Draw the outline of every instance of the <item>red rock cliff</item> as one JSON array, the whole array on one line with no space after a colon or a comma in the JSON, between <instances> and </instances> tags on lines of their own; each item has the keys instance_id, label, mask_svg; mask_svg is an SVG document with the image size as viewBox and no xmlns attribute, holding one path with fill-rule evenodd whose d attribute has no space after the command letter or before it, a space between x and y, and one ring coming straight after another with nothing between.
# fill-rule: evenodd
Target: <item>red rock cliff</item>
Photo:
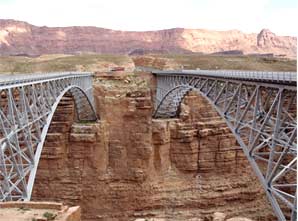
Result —
<instances>
[{"instance_id":1,"label":"red rock cliff","mask_svg":"<svg viewBox=\"0 0 298 221\"><path fill-rule=\"evenodd\" d=\"M263 30L258 34L247 34L237 30L223 31L214 31L199 29L187 29L179 28L156 31L138 32L118 31L94 27L56 27L52 28L44 26L40 27L34 26L24 22L12 20L0 20L0 55L14 55L21 54L34 55L59 53L72 54L86 52L98 53L137 54L151 52L166 53L164 52L177 53L197 52L210 53L229 51L240 51L246 54L253 53L272 53L276 55L281 55L296 59L297 41L295 37L285 37L277 36L268 30Z\"/></svg>"}]
</instances>

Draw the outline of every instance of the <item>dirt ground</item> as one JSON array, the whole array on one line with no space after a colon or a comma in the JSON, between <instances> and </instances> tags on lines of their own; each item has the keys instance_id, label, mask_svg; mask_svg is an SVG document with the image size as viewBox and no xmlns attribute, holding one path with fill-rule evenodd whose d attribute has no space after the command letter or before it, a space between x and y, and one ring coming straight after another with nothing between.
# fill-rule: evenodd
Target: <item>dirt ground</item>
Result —
<instances>
[{"instance_id":1,"label":"dirt ground","mask_svg":"<svg viewBox=\"0 0 298 221\"><path fill-rule=\"evenodd\" d=\"M48 220L54 220L56 219L54 217L58 215L58 210L44 209L36 209L28 208L22 207L24 208L2 208L0 211L0 220L3 221L32 221L43 220L47 221ZM53 217L53 219L50 218Z\"/></svg>"}]
</instances>

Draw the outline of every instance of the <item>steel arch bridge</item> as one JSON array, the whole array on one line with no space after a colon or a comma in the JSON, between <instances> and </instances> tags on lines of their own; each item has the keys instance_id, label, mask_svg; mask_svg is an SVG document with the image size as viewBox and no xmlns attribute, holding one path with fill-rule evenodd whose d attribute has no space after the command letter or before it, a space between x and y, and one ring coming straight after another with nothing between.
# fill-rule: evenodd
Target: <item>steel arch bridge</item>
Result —
<instances>
[{"instance_id":1,"label":"steel arch bridge","mask_svg":"<svg viewBox=\"0 0 298 221\"><path fill-rule=\"evenodd\" d=\"M47 73L49 74L11 75L1 75L0 84L0 188L0 201L23 200L30 200L37 169L43 146L53 115L60 101L65 94L69 93L73 96L76 110L77 120L94 121L97 119L93 104L92 79L91 73Z\"/></svg>"},{"instance_id":2,"label":"steel arch bridge","mask_svg":"<svg viewBox=\"0 0 298 221\"><path fill-rule=\"evenodd\" d=\"M179 114L181 102L188 92L192 90L203 96L210 102L220 115L225 120L245 154L262 185L277 217L280 221L289 219L296 220L297 214L297 195L296 191L297 185L297 122L296 118L297 110L297 86L296 73L292 72L260 72L238 71L183 70L179 71L156 71L152 72L156 77L157 83L155 108L153 117L158 118L166 118L177 117Z\"/></svg>"}]
</instances>

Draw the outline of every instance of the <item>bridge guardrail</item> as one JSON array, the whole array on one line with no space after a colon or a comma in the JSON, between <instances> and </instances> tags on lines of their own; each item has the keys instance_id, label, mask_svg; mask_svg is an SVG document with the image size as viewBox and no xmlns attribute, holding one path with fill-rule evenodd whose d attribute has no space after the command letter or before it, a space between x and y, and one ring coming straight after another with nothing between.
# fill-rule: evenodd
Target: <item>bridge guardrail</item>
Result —
<instances>
[{"instance_id":1,"label":"bridge guardrail","mask_svg":"<svg viewBox=\"0 0 298 221\"><path fill-rule=\"evenodd\" d=\"M13 75L15 74L8 74L0 75L0 90L2 86L3 87L11 85L22 84L31 83L29 82L46 81L56 79L61 79L65 78L74 77L91 76L93 74L90 72L67 72L69 73L62 72L58 72L56 73L52 73L32 74L19 74Z\"/></svg>"},{"instance_id":2,"label":"bridge guardrail","mask_svg":"<svg viewBox=\"0 0 298 221\"><path fill-rule=\"evenodd\" d=\"M170 70L168 71L155 71L151 72L154 74L161 75L169 75L173 74L178 75L192 75L203 76L216 77L223 78L240 79L250 81L259 81L268 82L293 84L297 84L297 73L295 72L275 72L253 71L249 71L227 70L175 70Z\"/></svg>"}]
</instances>

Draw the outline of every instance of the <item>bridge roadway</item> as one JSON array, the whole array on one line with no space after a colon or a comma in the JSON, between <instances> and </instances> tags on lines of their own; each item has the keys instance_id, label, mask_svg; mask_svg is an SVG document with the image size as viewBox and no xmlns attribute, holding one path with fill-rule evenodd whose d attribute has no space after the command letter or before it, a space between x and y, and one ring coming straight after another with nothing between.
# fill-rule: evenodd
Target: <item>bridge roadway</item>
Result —
<instances>
[{"instance_id":1,"label":"bridge roadway","mask_svg":"<svg viewBox=\"0 0 298 221\"><path fill-rule=\"evenodd\" d=\"M0 86L0 186L0 201L23 200L30 200L39 161L45 139L54 113L60 101L65 94L70 94L74 98L77 120L80 121L94 121L97 119L93 104L92 81L92 73L79 73L69 72L67 73L58 73L19 75L1 75Z\"/></svg>"},{"instance_id":2,"label":"bridge roadway","mask_svg":"<svg viewBox=\"0 0 298 221\"><path fill-rule=\"evenodd\" d=\"M255 173L259 179L279 221L290 220L294 221L297 217L297 138L297 73L293 72L268 72L246 71L216 70L199 70L157 71L155 70L151 72L156 76L157 86L156 91L155 106L153 117L158 118L165 118L178 117L182 101L189 91L194 91L209 101L226 122L245 154Z\"/></svg>"},{"instance_id":3,"label":"bridge roadway","mask_svg":"<svg viewBox=\"0 0 298 221\"><path fill-rule=\"evenodd\" d=\"M52 81L56 79L62 79L71 77L76 76L74 77L90 76L93 74L89 72L57 72L55 73L49 73L21 74L1 74L0 82L0 86L11 85L14 87L19 84L23 85L32 82L37 83L35 82L39 82Z\"/></svg>"},{"instance_id":4,"label":"bridge roadway","mask_svg":"<svg viewBox=\"0 0 298 221\"><path fill-rule=\"evenodd\" d=\"M170 70L166 71L161 71L155 70L151 72L159 76L166 75L176 75L199 76L205 76L217 78L222 78L239 80L252 81L262 82L275 83L285 85L296 85L297 83L297 73L295 72L274 72L254 71L250 71L228 70L182 70L174 71Z\"/></svg>"}]
</instances>

